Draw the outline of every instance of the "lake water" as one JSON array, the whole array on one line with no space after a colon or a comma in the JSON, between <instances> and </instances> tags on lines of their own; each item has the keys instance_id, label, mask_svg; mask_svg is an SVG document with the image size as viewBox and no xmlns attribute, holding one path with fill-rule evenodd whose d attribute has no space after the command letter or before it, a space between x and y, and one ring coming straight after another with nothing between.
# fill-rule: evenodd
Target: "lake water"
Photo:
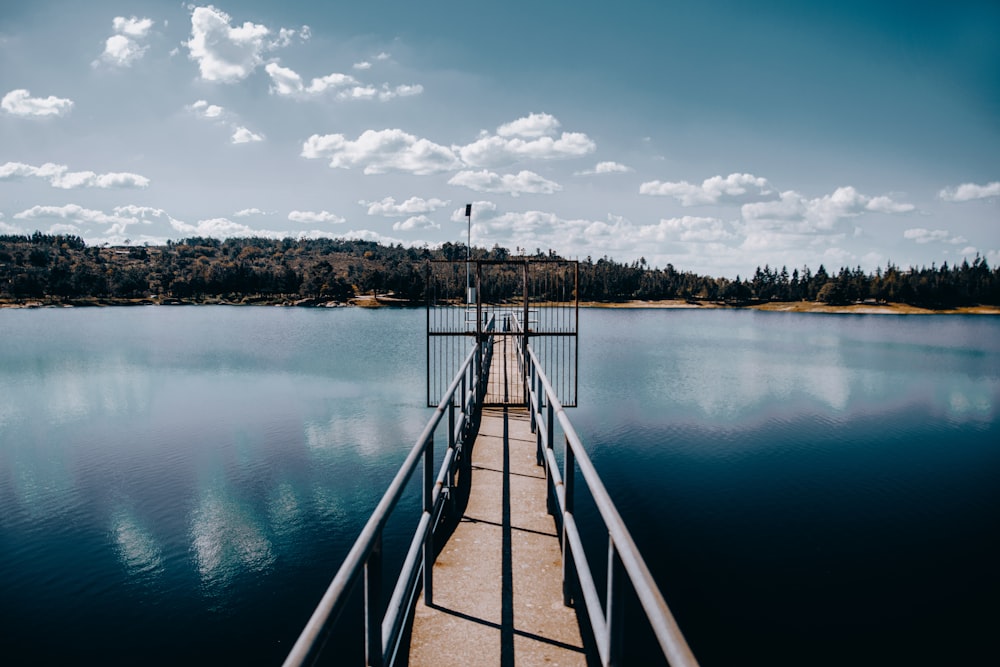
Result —
<instances>
[{"instance_id":1,"label":"lake water","mask_svg":"<svg viewBox=\"0 0 1000 667\"><path fill-rule=\"evenodd\" d=\"M426 420L423 310L149 307L0 312L0 655L32 655L35 663L176 664L279 664ZM581 316L579 407L570 414L702 665L972 664L994 644L1000 581L995 536L1000 520L1000 318L933 316L839 316L729 311L583 310ZM578 510L595 544L601 542L586 501Z\"/></svg>"}]
</instances>

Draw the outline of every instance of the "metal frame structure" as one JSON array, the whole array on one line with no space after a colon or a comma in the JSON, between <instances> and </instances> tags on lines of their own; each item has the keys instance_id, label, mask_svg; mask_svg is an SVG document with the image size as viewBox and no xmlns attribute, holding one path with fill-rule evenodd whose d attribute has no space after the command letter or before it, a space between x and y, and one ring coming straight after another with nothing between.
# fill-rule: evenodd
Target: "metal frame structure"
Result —
<instances>
[{"instance_id":1,"label":"metal frame structure","mask_svg":"<svg viewBox=\"0 0 1000 667\"><path fill-rule=\"evenodd\" d=\"M432 262L428 270L427 331L427 403L432 407L458 358L467 348L462 341L471 339L481 343L486 335L485 323L491 320L496 324L489 336L514 339L523 359L528 341L533 341L549 376L553 379L564 407L576 407L578 391L579 263L571 260L525 258L510 260L446 260ZM513 392L504 400L497 399L503 392L488 392L487 405L525 405L523 392ZM459 292L459 270L464 264L467 268L466 286L474 279L474 287ZM516 291L509 283L516 273L517 279ZM507 282L505 286L497 288L499 282Z\"/></svg>"}]
</instances>

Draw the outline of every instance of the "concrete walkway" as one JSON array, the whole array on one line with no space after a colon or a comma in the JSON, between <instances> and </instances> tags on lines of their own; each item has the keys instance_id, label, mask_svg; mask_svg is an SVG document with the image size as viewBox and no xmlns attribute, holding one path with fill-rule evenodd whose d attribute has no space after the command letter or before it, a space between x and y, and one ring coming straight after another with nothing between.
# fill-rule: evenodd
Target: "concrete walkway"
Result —
<instances>
[{"instance_id":1,"label":"concrete walkway","mask_svg":"<svg viewBox=\"0 0 1000 667\"><path fill-rule=\"evenodd\" d=\"M576 612L562 604L561 555L553 518L547 513L544 469L536 465L535 437L530 431L528 411L520 407L484 408L478 435L472 447L470 497L462 518L434 564L433 606L426 605L422 596L416 606L410 643L409 664L414 667L466 667L470 665L586 665ZM493 373L511 364L510 345L505 355L502 345L495 352Z\"/></svg>"}]
</instances>

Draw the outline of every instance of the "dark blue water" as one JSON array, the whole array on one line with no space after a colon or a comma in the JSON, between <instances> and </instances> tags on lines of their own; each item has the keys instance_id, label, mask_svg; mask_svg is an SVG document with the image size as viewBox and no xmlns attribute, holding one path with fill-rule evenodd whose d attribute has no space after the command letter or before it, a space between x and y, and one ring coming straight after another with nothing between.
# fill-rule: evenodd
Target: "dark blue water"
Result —
<instances>
[{"instance_id":1,"label":"dark blue water","mask_svg":"<svg viewBox=\"0 0 1000 667\"><path fill-rule=\"evenodd\" d=\"M999 552L992 539L1000 523L1000 320L988 317L831 316L741 312L585 310L581 313L580 405L570 413L702 665L974 664L991 644L997 622ZM0 655L34 655L37 663L279 664L425 421L423 312L203 307L0 312ZM630 644L635 663L646 661L637 622ZM596 521L587 521L589 541L602 548Z\"/></svg>"},{"instance_id":2,"label":"dark blue water","mask_svg":"<svg viewBox=\"0 0 1000 667\"><path fill-rule=\"evenodd\" d=\"M1000 525L1000 322L996 318L843 316L740 312L590 313L581 355L582 408L572 413L577 429L587 437L594 460L702 665L898 665L980 664L994 653L1000 589L996 533Z\"/></svg>"}]
</instances>

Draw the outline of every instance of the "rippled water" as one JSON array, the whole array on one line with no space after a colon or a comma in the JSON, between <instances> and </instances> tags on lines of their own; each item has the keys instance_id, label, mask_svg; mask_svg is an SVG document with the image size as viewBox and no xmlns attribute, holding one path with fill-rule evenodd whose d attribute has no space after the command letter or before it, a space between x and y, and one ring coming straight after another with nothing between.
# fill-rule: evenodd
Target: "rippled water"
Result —
<instances>
[{"instance_id":1,"label":"rippled water","mask_svg":"<svg viewBox=\"0 0 1000 667\"><path fill-rule=\"evenodd\" d=\"M40 662L279 664L425 420L423 312L206 307L133 309L0 311L0 655L18 655L30 649ZM703 664L951 664L972 662L994 634L1000 555L991 538L1000 522L1000 320L987 317L832 316L742 312L584 310L581 314L580 406L570 414ZM589 541L601 541L592 520ZM631 648L644 660L638 639Z\"/></svg>"}]
</instances>

